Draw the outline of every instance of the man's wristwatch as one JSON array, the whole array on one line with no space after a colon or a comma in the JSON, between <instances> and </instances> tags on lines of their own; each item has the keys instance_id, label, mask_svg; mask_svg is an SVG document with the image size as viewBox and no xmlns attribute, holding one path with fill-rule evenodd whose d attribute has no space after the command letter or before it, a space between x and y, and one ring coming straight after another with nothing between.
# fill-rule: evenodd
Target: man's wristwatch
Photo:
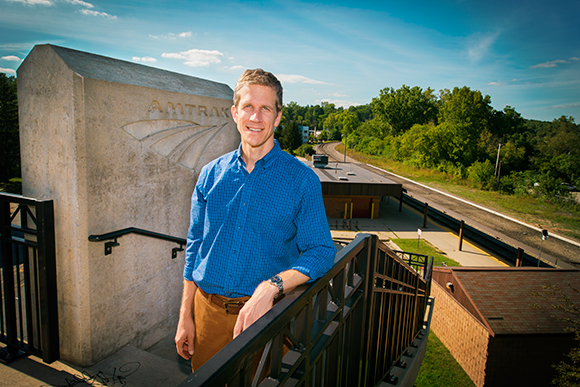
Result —
<instances>
[{"instance_id":1,"label":"man's wristwatch","mask_svg":"<svg viewBox=\"0 0 580 387\"><path fill-rule=\"evenodd\" d=\"M270 283L276 286L277 286L279 292L278 293L275 298L276 299L282 296L282 295L284 291L283 282L282 278L278 275L276 275L267 280L270 282Z\"/></svg>"}]
</instances>

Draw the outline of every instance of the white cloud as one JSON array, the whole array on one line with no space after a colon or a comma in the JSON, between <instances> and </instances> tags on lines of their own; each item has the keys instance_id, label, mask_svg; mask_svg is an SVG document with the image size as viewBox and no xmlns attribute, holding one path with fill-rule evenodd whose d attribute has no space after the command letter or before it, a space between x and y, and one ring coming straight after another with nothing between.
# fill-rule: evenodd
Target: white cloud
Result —
<instances>
[{"instance_id":1,"label":"white cloud","mask_svg":"<svg viewBox=\"0 0 580 387\"><path fill-rule=\"evenodd\" d=\"M496 81L498 82L491 82L487 83L487 85L494 86L499 86L504 85L506 84L500 81Z\"/></svg>"},{"instance_id":2,"label":"white cloud","mask_svg":"<svg viewBox=\"0 0 580 387\"><path fill-rule=\"evenodd\" d=\"M574 103L561 105L549 107L552 109L563 109L576 108L580 107L580 102L576 103Z\"/></svg>"},{"instance_id":3,"label":"white cloud","mask_svg":"<svg viewBox=\"0 0 580 387\"><path fill-rule=\"evenodd\" d=\"M216 50L207 50L191 49L191 50L178 53L163 53L162 57L166 58L177 59L185 60L184 64L188 66L195 67L209 67L209 64L220 63L222 58L224 54Z\"/></svg>"},{"instance_id":4,"label":"white cloud","mask_svg":"<svg viewBox=\"0 0 580 387\"><path fill-rule=\"evenodd\" d=\"M347 108L351 106L357 106L361 105L360 103L349 101L341 100L337 100L321 99L323 100L318 100L314 101L318 104L320 104L323 102L327 102L335 105L340 107Z\"/></svg>"},{"instance_id":5,"label":"white cloud","mask_svg":"<svg viewBox=\"0 0 580 387\"><path fill-rule=\"evenodd\" d=\"M227 69L234 71L242 70L246 68L245 67L240 65L235 65L230 67Z\"/></svg>"},{"instance_id":6,"label":"white cloud","mask_svg":"<svg viewBox=\"0 0 580 387\"><path fill-rule=\"evenodd\" d=\"M475 61L479 61L483 58L488 55L488 53L497 40L500 34L499 32L495 32L495 33L480 37L475 37L471 39L471 43L468 49L468 56L470 60Z\"/></svg>"},{"instance_id":7,"label":"white cloud","mask_svg":"<svg viewBox=\"0 0 580 387\"><path fill-rule=\"evenodd\" d=\"M150 62L156 62L157 60L155 58L147 56L145 57L136 57L136 56L131 59L135 61Z\"/></svg>"},{"instance_id":8,"label":"white cloud","mask_svg":"<svg viewBox=\"0 0 580 387\"><path fill-rule=\"evenodd\" d=\"M321 81L314 80L301 75L287 74L280 74L276 77L283 83L296 83L317 84L323 84L328 85L328 83Z\"/></svg>"},{"instance_id":9,"label":"white cloud","mask_svg":"<svg viewBox=\"0 0 580 387\"><path fill-rule=\"evenodd\" d=\"M13 61L20 62L23 60L15 56L11 55L9 56L5 56L1 57L2 60Z\"/></svg>"},{"instance_id":10,"label":"white cloud","mask_svg":"<svg viewBox=\"0 0 580 387\"><path fill-rule=\"evenodd\" d=\"M17 73L16 72L14 69L4 68L0 68L0 72L2 73L11 74L13 75Z\"/></svg>"},{"instance_id":11,"label":"white cloud","mask_svg":"<svg viewBox=\"0 0 580 387\"><path fill-rule=\"evenodd\" d=\"M169 33L164 35L157 36L155 35L149 34L150 37L156 39L162 38L165 39L169 39L173 40L177 38L178 37L183 38L187 38L193 36L192 32L190 31L186 31L188 32L184 32L177 34L173 33Z\"/></svg>"},{"instance_id":12,"label":"white cloud","mask_svg":"<svg viewBox=\"0 0 580 387\"><path fill-rule=\"evenodd\" d=\"M37 4L44 5L53 5L53 2L49 0L9 0L7 1L18 2L27 5L39 5Z\"/></svg>"},{"instance_id":13,"label":"white cloud","mask_svg":"<svg viewBox=\"0 0 580 387\"><path fill-rule=\"evenodd\" d=\"M99 16L108 18L112 19L116 19L117 17L118 16L111 15L105 12L102 12L94 11L86 9L82 9L82 10L76 12L79 12L85 15L92 16Z\"/></svg>"},{"instance_id":14,"label":"white cloud","mask_svg":"<svg viewBox=\"0 0 580 387\"><path fill-rule=\"evenodd\" d=\"M87 8L93 8L94 6L90 3L80 0L66 0L71 4L76 5L80 5Z\"/></svg>"},{"instance_id":15,"label":"white cloud","mask_svg":"<svg viewBox=\"0 0 580 387\"><path fill-rule=\"evenodd\" d=\"M564 60L553 60L555 61L551 61L540 63L536 65L531 66L531 68L549 68L556 67L560 64L569 63L568 61Z\"/></svg>"}]
</instances>

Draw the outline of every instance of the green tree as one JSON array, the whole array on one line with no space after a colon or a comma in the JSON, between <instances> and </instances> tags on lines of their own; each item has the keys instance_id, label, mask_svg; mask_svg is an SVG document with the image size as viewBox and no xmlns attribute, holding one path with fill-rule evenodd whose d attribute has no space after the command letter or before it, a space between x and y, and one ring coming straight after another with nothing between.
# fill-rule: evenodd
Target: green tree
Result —
<instances>
[{"instance_id":1,"label":"green tree","mask_svg":"<svg viewBox=\"0 0 580 387\"><path fill-rule=\"evenodd\" d=\"M533 296L553 302L551 308L562 313L558 316L553 317L568 324L567 330L573 333L577 346L571 349L567 355L569 362L563 361L553 366L557 373L557 375L551 384L561 387L575 387L580 385L580 306L574 302L572 295L577 299L580 294L580 290L567 283L567 292L560 286L544 282L542 293L534 293ZM536 304L531 304L533 308L538 309L542 307Z\"/></svg>"},{"instance_id":2,"label":"green tree","mask_svg":"<svg viewBox=\"0 0 580 387\"><path fill-rule=\"evenodd\" d=\"M283 144L282 148L288 150L293 151L298 148L302 145L302 135L299 129L299 124L295 121L291 121L286 123L283 129L282 134L282 139L281 144Z\"/></svg>"},{"instance_id":3,"label":"green tree","mask_svg":"<svg viewBox=\"0 0 580 387\"><path fill-rule=\"evenodd\" d=\"M439 118L440 122L449 124L455 127L455 131L460 137L460 142L463 144L457 149L463 154L457 155L457 159L466 167L481 158L481 135L487 131L491 132L489 128L489 123L493 115L493 110L491 106L491 98L487 95L484 97L481 92L476 90L472 91L469 87L465 86L461 88L455 87L452 92L447 89L442 90L440 94L441 106L439 110Z\"/></svg>"},{"instance_id":4,"label":"green tree","mask_svg":"<svg viewBox=\"0 0 580 387\"><path fill-rule=\"evenodd\" d=\"M475 161L468 169L468 173L469 179L476 183L480 185L480 189L488 188L493 186L494 180L495 167L488 159L483 162Z\"/></svg>"},{"instance_id":5,"label":"green tree","mask_svg":"<svg viewBox=\"0 0 580 387\"><path fill-rule=\"evenodd\" d=\"M400 89L386 88L382 89L378 98L373 98L371 104L373 113L375 117L384 121L391 127L390 134L397 135L404 133L416 124L424 124L430 122L435 122L437 115L437 106L433 97L433 91L429 88L424 92L417 86L410 88L409 86L403 85Z\"/></svg>"},{"instance_id":6,"label":"green tree","mask_svg":"<svg viewBox=\"0 0 580 387\"><path fill-rule=\"evenodd\" d=\"M11 178L20 177L20 150L19 137L18 114L17 87L17 82L15 76L7 77L5 73L0 73L0 139L2 139L0 143L0 182L6 182Z\"/></svg>"},{"instance_id":7,"label":"green tree","mask_svg":"<svg viewBox=\"0 0 580 387\"><path fill-rule=\"evenodd\" d=\"M547 174L557 179L572 183L580 181L580 128L574 122L574 118L562 116L552 122L551 130L543 139L539 140L537 147L539 152L535 160L535 167L539 172Z\"/></svg>"},{"instance_id":8,"label":"green tree","mask_svg":"<svg viewBox=\"0 0 580 387\"><path fill-rule=\"evenodd\" d=\"M356 130L360 124L359 120L356 114L353 112L345 110L341 113L342 123L342 133L347 134L349 134Z\"/></svg>"}]
</instances>

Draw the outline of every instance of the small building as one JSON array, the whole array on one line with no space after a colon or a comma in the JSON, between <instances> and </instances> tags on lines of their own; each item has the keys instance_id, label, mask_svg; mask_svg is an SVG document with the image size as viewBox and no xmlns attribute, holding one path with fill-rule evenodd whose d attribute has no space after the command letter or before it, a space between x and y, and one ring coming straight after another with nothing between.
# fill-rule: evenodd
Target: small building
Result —
<instances>
[{"instance_id":1,"label":"small building","mask_svg":"<svg viewBox=\"0 0 580 387\"><path fill-rule=\"evenodd\" d=\"M321 181L323 196L327 217L348 219L357 218L369 218L374 219L379 217L379 210L381 198L389 196L400 198L402 194L402 185L353 163L334 163L330 162L323 168L312 168Z\"/></svg>"},{"instance_id":2,"label":"small building","mask_svg":"<svg viewBox=\"0 0 580 387\"><path fill-rule=\"evenodd\" d=\"M302 142L303 144L308 143L309 139L309 133L310 135L309 127L307 126L299 126L299 130L301 134L302 138Z\"/></svg>"},{"instance_id":3,"label":"small building","mask_svg":"<svg viewBox=\"0 0 580 387\"><path fill-rule=\"evenodd\" d=\"M566 270L546 268L438 267L434 268L431 294L436 300L431 328L477 386L548 386L556 375L552 365L567 359L566 355L574 345L579 345L573 339L573 334L566 330L567 324L559 319L565 315L552 307L555 301L532 295L536 293L543 294L543 285L554 284L561 286L576 304L580 306L580 295L567 288L567 283L580 290L580 274L578 270Z\"/></svg>"}]
</instances>

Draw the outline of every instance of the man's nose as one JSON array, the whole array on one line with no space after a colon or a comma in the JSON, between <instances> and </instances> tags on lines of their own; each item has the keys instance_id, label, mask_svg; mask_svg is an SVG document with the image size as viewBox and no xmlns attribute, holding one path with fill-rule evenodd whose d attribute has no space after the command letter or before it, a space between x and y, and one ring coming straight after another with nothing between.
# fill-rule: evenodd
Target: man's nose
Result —
<instances>
[{"instance_id":1,"label":"man's nose","mask_svg":"<svg viewBox=\"0 0 580 387\"><path fill-rule=\"evenodd\" d=\"M260 110L258 109L251 114L250 119L250 120L254 121L258 121L258 122L262 120L262 115Z\"/></svg>"}]
</instances>

